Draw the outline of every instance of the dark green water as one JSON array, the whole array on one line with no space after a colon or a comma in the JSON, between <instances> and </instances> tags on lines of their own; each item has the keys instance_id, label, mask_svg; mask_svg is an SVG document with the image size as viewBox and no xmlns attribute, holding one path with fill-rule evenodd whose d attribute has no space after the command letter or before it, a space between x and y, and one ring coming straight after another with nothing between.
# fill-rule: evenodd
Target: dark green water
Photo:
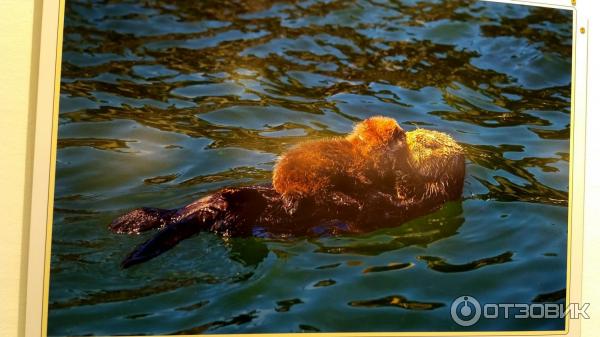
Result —
<instances>
[{"instance_id":1,"label":"dark green water","mask_svg":"<svg viewBox=\"0 0 600 337\"><path fill-rule=\"evenodd\" d=\"M417 2L413 1L66 1L48 330L50 335L287 332L564 329L563 320L483 320L468 329L452 323L449 305L459 295L471 295L483 303L530 303L539 296L566 289L568 171L570 119L571 12L474 1ZM449 133L464 145L468 153L464 201L447 204L439 211L406 224L390 224L390 228L362 236L295 240L276 242L250 238L225 241L207 232L188 240L156 259L127 270L119 269L119 261L136 245L153 233L136 236L116 235L106 230L109 221L136 206L179 207L224 186L268 182L276 156L300 141L348 133L353 123L376 113L395 117L407 131L420 126ZM548 299L564 303L564 295Z\"/></svg>"}]
</instances>

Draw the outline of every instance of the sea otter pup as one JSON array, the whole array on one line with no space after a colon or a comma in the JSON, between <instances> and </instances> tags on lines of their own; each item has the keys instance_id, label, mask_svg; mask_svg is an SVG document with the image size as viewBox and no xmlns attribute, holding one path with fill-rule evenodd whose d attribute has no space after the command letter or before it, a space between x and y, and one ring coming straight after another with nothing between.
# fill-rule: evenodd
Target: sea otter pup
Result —
<instances>
[{"instance_id":1,"label":"sea otter pup","mask_svg":"<svg viewBox=\"0 0 600 337\"><path fill-rule=\"evenodd\" d=\"M286 210L292 215L302 203L307 207L319 207L328 203L337 202L345 197L359 197L367 190L376 190L385 191L392 187L397 176L406 176L407 156L406 133L393 118L377 116L367 119L357 124L352 133L345 137L305 142L283 154L275 166L273 174L273 186L282 196Z\"/></svg>"},{"instance_id":2,"label":"sea otter pup","mask_svg":"<svg viewBox=\"0 0 600 337\"><path fill-rule=\"evenodd\" d=\"M169 210L142 208L134 210L114 220L110 227L116 233L137 233L156 228L162 228L156 235L134 249L121 264L125 268L148 260L175 246L178 242L202 231L209 231L225 236L293 237L331 235L367 232L383 227L396 226L410 219L429 213L448 201L459 199L462 193L465 170L465 160L461 147L449 136L440 132L419 129L405 133L394 120L378 117L360 122L351 134L342 139L325 140L300 146L283 155L277 164L273 180L275 187L268 185L226 188L179 209ZM285 167L293 168L296 161L301 168L312 171L306 180L300 171L287 175ZM297 202L308 199L316 200L290 212L289 197L287 193ZM332 169L322 165L336 158L335 153L341 153L342 163L334 163ZM307 162L309 152L332 150L332 153L314 153L315 163ZM355 156L365 161L358 163L346 156ZM327 175L333 173L332 177L320 177L312 172ZM350 181L350 188L341 184ZM363 172L353 171L361 167Z\"/></svg>"}]
</instances>

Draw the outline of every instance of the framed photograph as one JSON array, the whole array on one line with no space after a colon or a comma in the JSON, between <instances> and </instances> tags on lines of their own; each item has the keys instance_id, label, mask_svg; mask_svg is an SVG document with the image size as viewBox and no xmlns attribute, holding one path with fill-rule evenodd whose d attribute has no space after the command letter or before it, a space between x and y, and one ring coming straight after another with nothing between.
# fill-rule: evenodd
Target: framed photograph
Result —
<instances>
[{"instance_id":1,"label":"framed photograph","mask_svg":"<svg viewBox=\"0 0 600 337\"><path fill-rule=\"evenodd\" d=\"M26 325L26 336L289 334L351 336L578 335L588 305L581 301L581 285L586 94L586 20L573 1L384 0L131 1L127 0L55 0L44 2L36 131Z\"/></svg>"}]
</instances>

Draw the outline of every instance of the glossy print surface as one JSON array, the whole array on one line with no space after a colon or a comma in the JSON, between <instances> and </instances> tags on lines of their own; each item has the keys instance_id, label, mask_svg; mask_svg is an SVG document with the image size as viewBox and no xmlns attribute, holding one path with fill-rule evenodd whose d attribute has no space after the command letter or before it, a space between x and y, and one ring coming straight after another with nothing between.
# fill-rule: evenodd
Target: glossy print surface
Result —
<instances>
[{"instance_id":1,"label":"glossy print surface","mask_svg":"<svg viewBox=\"0 0 600 337\"><path fill-rule=\"evenodd\" d=\"M563 330L564 320L484 320L467 329L452 322L449 306L456 297L469 294L484 303L563 302L566 287L570 116L572 15L571 11L476 1L86 1L66 0L50 283L48 335L87 335L203 333L508 330ZM221 188L269 182L276 157L301 141L346 134L356 122L373 115L393 116L407 132L418 127L447 132L465 148L467 161L463 201L445 204L439 211L390 228L360 235L282 240L239 238L225 240L208 232L199 234L153 260L125 270L118 265L131 248L149 238L152 233L133 236L112 234L106 227L116 216L139 206L178 208Z\"/></svg>"}]
</instances>

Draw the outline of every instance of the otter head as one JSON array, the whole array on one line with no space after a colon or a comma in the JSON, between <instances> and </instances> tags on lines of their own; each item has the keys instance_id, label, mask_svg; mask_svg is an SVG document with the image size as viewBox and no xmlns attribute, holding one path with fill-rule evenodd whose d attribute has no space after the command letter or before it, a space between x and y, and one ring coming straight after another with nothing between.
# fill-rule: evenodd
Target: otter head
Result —
<instances>
[{"instance_id":1,"label":"otter head","mask_svg":"<svg viewBox=\"0 0 600 337\"><path fill-rule=\"evenodd\" d=\"M462 193L463 183L465 172L465 161L463 151L460 145L451 137L445 133L429 130L421 129L417 129L407 133L408 159L408 163L412 172L412 178L421 181L423 188L422 192L425 197L436 195L450 198L458 198Z\"/></svg>"},{"instance_id":2,"label":"otter head","mask_svg":"<svg viewBox=\"0 0 600 337\"><path fill-rule=\"evenodd\" d=\"M368 158L372 158L377 160L380 158L385 159L400 158L402 153L406 150L406 133L393 118L379 116L375 116L367 119L357 124L352 132L346 137L361 154Z\"/></svg>"}]
</instances>

